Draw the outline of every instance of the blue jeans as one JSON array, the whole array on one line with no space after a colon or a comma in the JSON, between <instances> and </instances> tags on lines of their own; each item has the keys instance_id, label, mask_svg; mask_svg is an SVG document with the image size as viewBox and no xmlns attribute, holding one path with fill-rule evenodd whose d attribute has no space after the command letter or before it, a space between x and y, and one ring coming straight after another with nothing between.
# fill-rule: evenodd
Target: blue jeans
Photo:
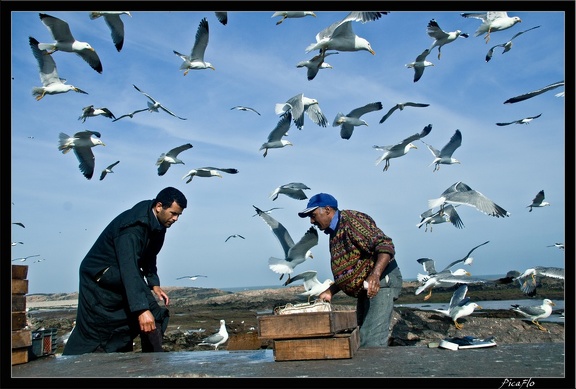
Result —
<instances>
[{"instance_id":1,"label":"blue jeans","mask_svg":"<svg viewBox=\"0 0 576 389\"><path fill-rule=\"evenodd\" d=\"M390 324L393 312L394 302L399 296L402 288L402 277L399 266L388 272L385 270L380 281L380 289L376 296L370 299L364 290L357 300L357 317L360 328L360 347L387 347L390 330Z\"/></svg>"}]
</instances>

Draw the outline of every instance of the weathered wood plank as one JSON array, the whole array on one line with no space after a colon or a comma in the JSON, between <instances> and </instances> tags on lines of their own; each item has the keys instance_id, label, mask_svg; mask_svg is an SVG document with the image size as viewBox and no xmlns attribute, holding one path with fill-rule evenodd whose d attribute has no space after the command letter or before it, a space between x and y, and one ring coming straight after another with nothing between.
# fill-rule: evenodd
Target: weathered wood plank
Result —
<instances>
[{"instance_id":1,"label":"weathered wood plank","mask_svg":"<svg viewBox=\"0 0 576 389\"><path fill-rule=\"evenodd\" d=\"M359 331L357 327L352 333L345 333L338 334L332 337L296 339L278 340L274 340L274 355L275 361L313 360L326 359L348 359L354 356L359 347Z\"/></svg>"},{"instance_id":2,"label":"weathered wood plank","mask_svg":"<svg viewBox=\"0 0 576 389\"><path fill-rule=\"evenodd\" d=\"M343 331L353 329L357 327L356 311L332 311L330 312L313 312L285 315L266 315L258 317L259 324L258 332L260 338L269 339L284 339L307 338L330 336Z\"/></svg>"}]
</instances>

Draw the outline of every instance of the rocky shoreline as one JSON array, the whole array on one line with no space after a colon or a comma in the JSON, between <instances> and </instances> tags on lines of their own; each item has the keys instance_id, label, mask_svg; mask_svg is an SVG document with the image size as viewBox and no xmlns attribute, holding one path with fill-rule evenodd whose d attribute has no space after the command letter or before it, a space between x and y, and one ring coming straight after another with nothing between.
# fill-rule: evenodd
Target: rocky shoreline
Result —
<instances>
[{"instance_id":1,"label":"rocky shoreline","mask_svg":"<svg viewBox=\"0 0 576 389\"><path fill-rule=\"evenodd\" d=\"M275 307L306 302L306 297L301 296L302 285L276 289L250 290L233 293L216 289L185 287L164 287L171 298L170 311L170 323L164 339L165 351L192 351L209 350L210 346L198 346L202 338L218 331L219 319L224 319L230 336L229 341L219 348L232 350L273 348L273 341L258 338L258 316L272 314ZM394 312L391 346L428 346L448 337L474 336L480 338L493 337L498 344L521 343L565 342L564 322L545 323L546 331L541 331L532 323L511 310L480 310L460 321L464 326L462 330L457 330L451 320L436 312L404 307L399 305L423 302L423 295L415 295L416 282L406 282ZM28 315L31 329L46 328L56 328L58 337L71 330L76 313L77 293L67 294L37 294L27 296ZM491 286L470 285L468 295L474 301L527 299L516 285L504 285ZM533 300L535 306L545 297L554 300L564 300L564 283L557 280L544 279ZM332 300L333 309L354 310L356 300L339 293ZM427 303L448 303L454 288L435 290ZM62 348L59 344L56 354L61 353ZM136 350L140 347L136 341Z\"/></svg>"}]
</instances>

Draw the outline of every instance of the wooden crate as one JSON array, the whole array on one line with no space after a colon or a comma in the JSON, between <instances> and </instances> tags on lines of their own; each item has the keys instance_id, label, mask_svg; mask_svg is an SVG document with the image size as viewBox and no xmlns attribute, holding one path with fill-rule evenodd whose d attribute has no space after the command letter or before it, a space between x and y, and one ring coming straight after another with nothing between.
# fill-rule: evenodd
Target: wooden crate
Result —
<instances>
[{"instance_id":1,"label":"wooden crate","mask_svg":"<svg viewBox=\"0 0 576 389\"><path fill-rule=\"evenodd\" d=\"M356 311L310 312L286 315L266 315L258 317L258 334L260 338L277 340L282 339L310 338L332 336L341 332L357 328L357 322Z\"/></svg>"},{"instance_id":2,"label":"wooden crate","mask_svg":"<svg viewBox=\"0 0 576 389\"><path fill-rule=\"evenodd\" d=\"M25 363L29 362L29 350L32 343L31 330L25 329L27 324L26 311L26 295L28 292L28 280L26 279L28 271L28 265L12 265L12 280L11 284L12 296L12 321L11 325L12 333L12 338L11 342L12 350L11 360L13 365Z\"/></svg>"},{"instance_id":3,"label":"wooden crate","mask_svg":"<svg viewBox=\"0 0 576 389\"><path fill-rule=\"evenodd\" d=\"M330 337L320 338L291 339L274 341L274 355L275 361L315 360L338 359L349 359L353 357L358 349L360 343L358 326L352 332L340 333Z\"/></svg>"}]
</instances>

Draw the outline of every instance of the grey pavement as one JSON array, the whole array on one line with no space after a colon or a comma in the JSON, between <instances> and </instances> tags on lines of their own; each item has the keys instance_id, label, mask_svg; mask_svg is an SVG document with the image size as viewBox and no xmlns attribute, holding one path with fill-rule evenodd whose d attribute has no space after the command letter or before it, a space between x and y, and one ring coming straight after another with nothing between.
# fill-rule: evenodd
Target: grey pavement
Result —
<instances>
[{"instance_id":1,"label":"grey pavement","mask_svg":"<svg viewBox=\"0 0 576 389\"><path fill-rule=\"evenodd\" d=\"M395 379L385 381L390 384L398 383L405 387L431 387L431 378L442 379L442 385L462 387L462 380L468 380L464 387L521 388L574 387L574 349L565 349L565 343L527 344L506 344L488 348L456 350L437 348L403 346L384 348L360 348L352 358L342 359L294 361L275 361L273 350L227 351L204 351L149 353L98 353L70 356L55 355L43 357L24 364L12 366L12 376L7 386L3 382L2 387L26 387L27 380L47 388L53 379L59 388L71 383L72 387L83 387L83 382L92 387L109 387L106 378L146 378L136 384L141 388L153 383L155 387L169 387L190 381L176 379L195 378L193 387L210 386L214 384L235 386L239 382L244 384L251 378L249 387L265 386L270 387L275 379L303 381L301 388L312 382L321 383L310 379L325 379L333 387L350 387L350 380L357 382L361 379ZM566 350L569 354L568 371L566 371ZM58 378L76 378L79 380L63 380Z\"/></svg>"}]
</instances>

